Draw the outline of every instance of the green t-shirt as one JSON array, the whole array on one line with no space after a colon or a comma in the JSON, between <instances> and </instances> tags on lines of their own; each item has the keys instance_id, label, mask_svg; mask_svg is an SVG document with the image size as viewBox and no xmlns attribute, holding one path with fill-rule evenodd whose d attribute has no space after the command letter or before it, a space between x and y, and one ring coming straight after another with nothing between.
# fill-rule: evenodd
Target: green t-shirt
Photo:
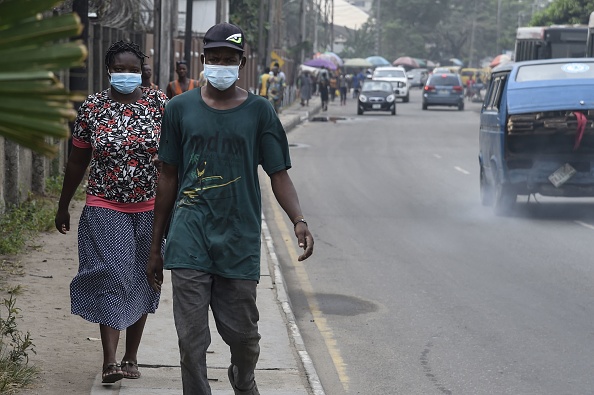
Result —
<instances>
[{"instance_id":1,"label":"green t-shirt","mask_svg":"<svg viewBox=\"0 0 594 395\"><path fill-rule=\"evenodd\" d=\"M166 269L181 268L191 268L223 276L227 278L259 280L260 270L261 199L258 175L258 164L269 174L291 168L288 143L282 124L268 100L250 93L242 104L230 110L217 110L206 105L201 96L201 89L194 89L172 98L167 105L162 123L159 153L160 160L178 167L178 178L179 188L165 248L164 265Z\"/></svg>"}]
</instances>

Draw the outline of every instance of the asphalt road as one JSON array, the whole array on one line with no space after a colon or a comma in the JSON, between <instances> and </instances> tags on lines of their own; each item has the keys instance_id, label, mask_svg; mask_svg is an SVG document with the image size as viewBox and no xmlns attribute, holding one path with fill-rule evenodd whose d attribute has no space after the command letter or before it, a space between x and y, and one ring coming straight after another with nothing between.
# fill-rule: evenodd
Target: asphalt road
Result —
<instances>
[{"instance_id":1,"label":"asphalt road","mask_svg":"<svg viewBox=\"0 0 594 395\"><path fill-rule=\"evenodd\" d=\"M295 261L297 250L291 226L265 190L264 214L271 229L287 283L293 309L307 348L327 395L352 394L374 395L489 394L594 394L594 273L594 199L521 198L510 217L498 217L480 204L478 165L478 105L467 103L466 110L432 107L427 111L421 111L420 91L414 89L410 103L398 103L398 116L374 112L357 117L354 99L343 106L332 102L327 115L345 120L306 123L289 133L293 166L290 173L298 191L306 219L316 239L314 256L303 264Z\"/></svg>"}]
</instances>

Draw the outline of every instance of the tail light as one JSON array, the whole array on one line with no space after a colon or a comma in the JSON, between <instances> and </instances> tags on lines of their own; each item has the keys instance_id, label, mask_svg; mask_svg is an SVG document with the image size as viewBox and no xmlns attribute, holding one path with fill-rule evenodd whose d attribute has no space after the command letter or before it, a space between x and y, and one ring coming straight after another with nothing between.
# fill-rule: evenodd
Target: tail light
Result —
<instances>
[{"instance_id":1,"label":"tail light","mask_svg":"<svg viewBox=\"0 0 594 395\"><path fill-rule=\"evenodd\" d=\"M427 85L424 88L424 90L429 92L430 91L434 91L436 90L435 86Z\"/></svg>"},{"instance_id":2,"label":"tail light","mask_svg":"<svg viewBox=\"0 0 594 395\"><path fill-rule=\"evenodd\" d=\"M453 91L458 92L463 92L463 87L461 86L453 86Z\"/></svg>"}]
</instances>

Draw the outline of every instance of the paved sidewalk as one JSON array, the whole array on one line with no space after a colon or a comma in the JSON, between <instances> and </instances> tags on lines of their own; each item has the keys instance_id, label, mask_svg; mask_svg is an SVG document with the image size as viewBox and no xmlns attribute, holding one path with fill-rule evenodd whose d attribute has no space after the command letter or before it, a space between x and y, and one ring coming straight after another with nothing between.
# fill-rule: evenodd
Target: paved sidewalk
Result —
<instances>
[{"instance_id":1,"label":"paved sidewalk","mask_svg":"<svg viewBox=\"0 0 594 395\"><path fill-rule=\"evenodd\" d=\"M260 313L259 331L262 336L260 358L257 366L256 377L259 390L262 395L325 395L303 343L288 301L283 279L266 222L263 219L263 227L261 249L261 278L258 288L257 301ZM173 319L171 285L169 277L169 271L165 271L165 276L159 309L154 316L149 316L144 333L138 357L143 377L138 380L122 380L112 385L102 385L101 374L97 374L90 395L178 395L182 393L179 356L176 333ZM210 322L212 342L207 355L208 375L213 395L232 395L233 391L227 377L227 369L230 363L230 356L228 348L218 334L211 315ZM314 97L310 102L308 107L302 107L298 102L281 111L280 118L287 132L320 110L320 97Z\"/></svg>"}]
</instances>

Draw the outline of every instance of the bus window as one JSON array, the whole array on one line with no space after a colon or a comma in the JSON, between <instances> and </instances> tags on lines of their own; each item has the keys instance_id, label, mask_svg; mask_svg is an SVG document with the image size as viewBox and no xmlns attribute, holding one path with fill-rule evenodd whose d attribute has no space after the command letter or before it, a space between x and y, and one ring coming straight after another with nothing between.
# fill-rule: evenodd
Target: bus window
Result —
<instances>
[{"instance_id":1,"label":"bus window","mask_svg":"<svg viewBox=\"0 0 594 395\"><path fill-rule=\"evenodd\" d=\"M592 12L589 19L587 38L586 51L586 57L590 57L594 56L594 12Z\"/></svg>"}]
</instances>

